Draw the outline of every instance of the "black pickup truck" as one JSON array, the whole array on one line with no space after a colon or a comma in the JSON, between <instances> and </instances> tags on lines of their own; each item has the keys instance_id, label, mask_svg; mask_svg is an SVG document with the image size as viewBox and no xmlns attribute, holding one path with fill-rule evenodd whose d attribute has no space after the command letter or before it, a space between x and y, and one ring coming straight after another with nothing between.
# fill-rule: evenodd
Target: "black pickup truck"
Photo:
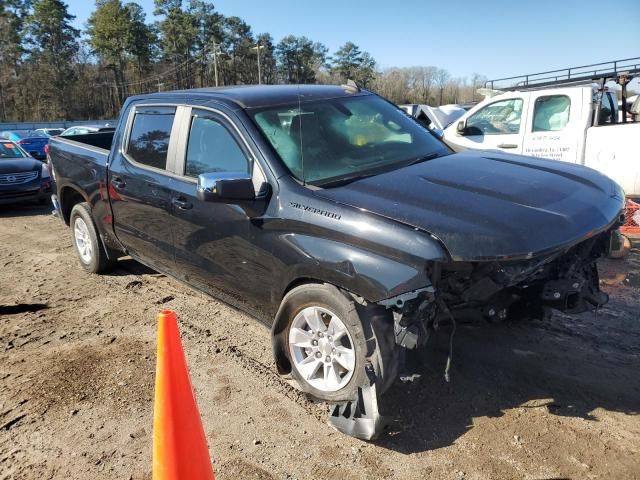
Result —
<instances>
[{"instance_id":1,"label":"black pickup truck","mask_svg":"<svg viewBox=\"0 0 640 480\"><path fill-rule=\"evenodd\" d=\"M481 150L455 154L429 131L387 100L353 85L339 86L253 86L166 92L128 98L115 132L51 138L48 158L56 184L60 217L71 226L79 259L88 272L101 273L124 254L252 314L272 327L274 357L280 374L292 374L307 394L345 407L337 414L351 420L370 415L371 403L362 400L362 389L372 389L378 397L396 380L405 350L424 346L435 324L462 321L496 321L548 317L551 309L572 312L594 309L608 301L599 288L596 260L609 249L612 233L620 221L625 195L616 183L596 171L572 164ZM338 427L368 439L377 432L379 423L350 427L344 422Z\"/></svg>"}]
</instances>

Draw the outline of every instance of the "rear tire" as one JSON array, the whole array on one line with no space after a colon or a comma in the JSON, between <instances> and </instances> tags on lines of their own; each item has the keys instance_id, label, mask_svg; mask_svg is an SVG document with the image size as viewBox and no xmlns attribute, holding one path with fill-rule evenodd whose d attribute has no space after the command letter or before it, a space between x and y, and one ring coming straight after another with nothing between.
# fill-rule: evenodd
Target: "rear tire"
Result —
<instances>
[{"instance_id":1,"label":"rear tire","mask_svg":"<svg viewBox=\"0 0 640 480\"><path fill-rule=\"evenodd\" d=\"M99 237L88 206L85 201L74 206L71 212L70 221L74 246L82 266L87 272L99 274L105 271L111 266L113 262L109 260Z\"/></svg>"},{"instance_id":2,"label":"rear tire","mask_svg":"<svg viewBox=\"0 0 640 480\"><path fill-rule=\"evenodd\" d=\"M392 324L385 310L372 307L362 307L337 288L329 284L307 284L295 288L286 294L282 302L279 315L285 315L288 321L284 336L286 343L286 354L291 365L291 373L303 391L322 401L335 402L354 400L357 396L358 388L370 382L366 370L368 366L374 375L378 391L381 395L395 380L398 370L398 350L393 339ZM390 324L391 337L387 338L389 331Z\"/></svg>"}]
</instances>

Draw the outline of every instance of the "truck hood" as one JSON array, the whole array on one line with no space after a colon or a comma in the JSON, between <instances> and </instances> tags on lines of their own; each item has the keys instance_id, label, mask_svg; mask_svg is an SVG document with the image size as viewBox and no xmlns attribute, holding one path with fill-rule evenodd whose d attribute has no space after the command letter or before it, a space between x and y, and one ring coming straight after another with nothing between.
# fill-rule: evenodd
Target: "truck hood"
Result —
<instances>
[{"instance_id":1,"label":"truck hood","mask_svg":"<svg viewBox=\"0 0 640 480\"><path fill-rule=\"evenodd\" d=\"M574 244L609 227L617 220L624 203L624 193L613 181L592 169L562 162L506 154L490 151L467 151L439 158L371 177L361 179L340 187L319 190L314 193L323 198L371 212L430 233L440 239L453 260L472 261L528 258Z\"/></svg>"},{"instance_id":2,"label":"truck hood","mask_svg":"<svg viewBox=\"0 0 640 480\"><path fill-rule=\"evenodd\" d=\"M42 168L43 162L36 160L32 158L16 158L14 159L0 158L0 174L19 173L23 172L36 171L40 171Z\"/></svg>"}]
</instances>

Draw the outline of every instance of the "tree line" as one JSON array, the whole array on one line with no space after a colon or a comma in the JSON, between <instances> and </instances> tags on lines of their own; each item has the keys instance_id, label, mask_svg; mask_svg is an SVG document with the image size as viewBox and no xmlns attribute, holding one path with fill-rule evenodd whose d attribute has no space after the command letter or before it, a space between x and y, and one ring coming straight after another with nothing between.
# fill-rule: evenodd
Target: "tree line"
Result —
<instances>
[{"instance_id":1,"label":"tree line","mask_svg":"<svg viewBox=\"0 0 640 480\"><path fill-rule=\"evenodd\" d=\"M72 120L115 117L127 96L156 91L242 84L313 83L344 83L350 79L399 103L425 103L433 105L474 101L474 90L483 83L484 78L476 74L470 79L452 78L446 70L435 67L420 67L379 69L374 58L349 40L331 55L326 45L303 36L288 35L276 42L268 32L255 33L250 25L237 16L224 16L207 0L155 0L155 22L148 22L144 11L138 3L119 0L96 0L94 10L82 31L73 26L74 17L63 0L0 0L0 121Z\"/></svg>"}]
</instances>

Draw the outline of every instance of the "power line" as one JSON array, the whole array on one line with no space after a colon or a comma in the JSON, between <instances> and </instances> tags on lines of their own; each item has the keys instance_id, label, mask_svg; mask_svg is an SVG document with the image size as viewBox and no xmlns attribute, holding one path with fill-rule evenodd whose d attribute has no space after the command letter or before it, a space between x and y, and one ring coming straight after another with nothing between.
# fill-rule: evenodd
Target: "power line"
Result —
<instances>
[{"instance_id":1,"label":"power line","mask_svg":"<svg viewBox=\"0 0 640 480\"><path fill-rule=\"evenodd\" d=\"M198 55L170 68L162 73L152 76L146 78L141 80L128 82L121 84L110 82L105 82L97 86L114 87L123 87L137 85L141 85L149 83L157 83L157 81L177 71L186 65L191 63L192 66L208 55L208 47L205 47Z\"/></svg>"},{"instance_id":2,"label":"power line","mask_svg":"<svg viewBox=\"0 0 640 480\"><path fill-rule=\"evenodd\" d=\"M144 84L157 82L157 80L161 79L177 71L185 65L197 59L191 59L174 66L167 70L159 74L145 78L140 80L128 82L120 84L111 82L104 82L98 86L113 87L122 87L136 85L140 85Z\"/></svg>"}]
</instances>

